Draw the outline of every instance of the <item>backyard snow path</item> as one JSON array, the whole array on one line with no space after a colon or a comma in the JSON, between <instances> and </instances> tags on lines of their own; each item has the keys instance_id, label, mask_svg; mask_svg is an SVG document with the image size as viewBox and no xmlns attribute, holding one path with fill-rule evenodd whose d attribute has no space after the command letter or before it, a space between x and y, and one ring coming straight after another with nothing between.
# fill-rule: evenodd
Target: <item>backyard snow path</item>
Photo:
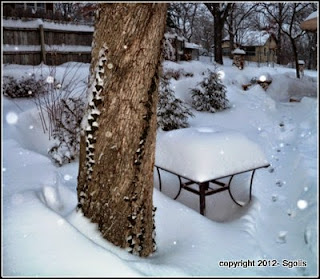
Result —
<instances>
[{"instance_id":1,"label":"backyard snow path","mask_svg":"<svg viewBox=\"0 0 320 279\"><path fill-rule=\"evenodd\" d=\"M3 243L2 248L3 276L101 276L105 277L128 276L297 276L318 274L318 244L317 207L318 203L317 138L317 99L304 97L300 103L281 102L257 86L242 92L240 81L264 72L274 75L283 74L283 80L273 79L284 91L278 95L289 96L289 86L285 86L294 70L280 67L247 67L243 72L235 69L228 60L221 68L225 73L224 81L232 108L215 114L194 111L195 117L188 120L193 128L216 125L241 132L261 147L272 167L257 171L254 180L252 202L241 208L233 203L227 192L207 197L207 218L199 214L199 201L197 196L183 190L176 201L172 200L178 190L178 178L168 174L163 174L163 192L158 192L158 180L155 174L154 204L157 208L156 216L157 252L147 259L141 259L127 253L101 238L94 224L90 224L81 214L75 212L78 163L74 162L59 168L52 163L46 154L50 142L41 133L41 126L35 115L34 104L29 100L3 98L3 114L2 213ZM191 71L195 76L172 81L177 96L188 102L190 97L188 89L200 81L203 71L214 66L199 62L183 62L179 64L165 61L165 68L182 68L187 72ZM244 176L236 179L233 188L238 199L246 203L248 196L248 178ZM9 65L4 68L4 73L18 76L35 69L30 66ZM280 264L276 267L258 266L258 259L277 260ZM282 265L284 258L300 265L306 261L307 267L291 267ZM311 72L306 81L313 88L317 73ZM235 269L218 265L237 260L239 266ZM245 268L247 260L254 260L256 265ZM57 75L62 74L65 65L57 67ZM89 64L83 64L81 72L88 72Z\"/></svg>"}]
</instances>

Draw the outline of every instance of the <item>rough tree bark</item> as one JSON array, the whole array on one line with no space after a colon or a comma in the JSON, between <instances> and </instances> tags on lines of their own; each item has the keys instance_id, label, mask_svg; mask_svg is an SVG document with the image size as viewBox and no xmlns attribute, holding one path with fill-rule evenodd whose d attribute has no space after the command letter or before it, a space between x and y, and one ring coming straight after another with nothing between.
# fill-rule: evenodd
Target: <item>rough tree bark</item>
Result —
<instances>
[{"instance_id":1,"label":"rough tree bark","mask_svg":"<svg viewBox=\"0 0 320 279\"><path fill-rule=\"evenodd\" d=\"M91 77L89 91L89 105L87 114L82 124L84 131L81 138L81 143L78 182L78 209L93 222L97 223L102 236L112 243L140 256L147 256L155 251L153 209L152 199L153 189L153 175L156 129L156 111L161 52L161 41L165 30L167 4L162 3L152 4L122 4L99 4L97 13L93 44L91 67Z\"/></svg>"}]
</instances>

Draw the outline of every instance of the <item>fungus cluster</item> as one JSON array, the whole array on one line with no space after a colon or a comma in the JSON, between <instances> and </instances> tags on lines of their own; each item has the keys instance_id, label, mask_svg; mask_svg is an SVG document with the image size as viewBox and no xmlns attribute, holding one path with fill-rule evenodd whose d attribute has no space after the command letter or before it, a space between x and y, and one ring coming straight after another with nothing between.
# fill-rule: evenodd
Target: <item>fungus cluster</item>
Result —
<instances>
[{"instance_id":1,"label":"fungus cluster","mask_svg":"<svg viewBox=\"0 0 320 279\"><path fill-rule=\"evenodd\" d=\"M128 235L126 239L127 243L127 245L126 250L130 253L137 255L141 255L141 251L143 250L143 246L145 237L145 227L144 229L145 223L144 219L145 213L145 205L135 206L134 206L136 202L138 199L138 193L135 192L132 197L132 198L125 196L124 199L125 202L130 202L132 213L127 216L128 222ZM139 230L136 234L137 228L137 223L140 224Z\"/></svg>"},{"instance_id":2,"label":"fungus cluster","mask_svg":"<svg viewBox=\"0 0 320 279\"><path fill-rule=\"evenodd\" d=\"M87 119L87 126L85 130L86 132L86 157L87 177L89 181L92 179L93 166L95 165L94 154L96 139L95 132L98 130L99 126L98 122L98 118L100 114L100 110L98 108L101 103L102 105L102 98L100 95L103 89L104 82L103 81L104 67L107 61L106 55L108 52L108 48L104 45L100 50L97 64L95 68L94 75L94 79L91 86L91 93L92 91L91 97L89 101L89 107Z\"/></svg>"},{"instance_id":3,"label":"fungus cluster","mask_svg":"<svg viewBox=\"0 0 320 279\"><path fill-rule=\"evenodd\" d=\"M94 69L91 79L89 91L89 106L86 119L85 118L82 127L85 132L86 142L86 158L85 162L86 168L87 180L90 181L92 180L93 167L95 163L94 154L96 141L97 141L95 133L99 127L98 119L100 115L99 105L102 104L102 100L101 93L103 89L104 82L103 80L104 68L106 64L107 60L108 47L104 45L99 52L98 59L97 63ZM88 186L84 184L84 189L80 192L79 197L79 201L78 208L81 208L87 196L85 192Z\"/></svg>"}]
</instances>

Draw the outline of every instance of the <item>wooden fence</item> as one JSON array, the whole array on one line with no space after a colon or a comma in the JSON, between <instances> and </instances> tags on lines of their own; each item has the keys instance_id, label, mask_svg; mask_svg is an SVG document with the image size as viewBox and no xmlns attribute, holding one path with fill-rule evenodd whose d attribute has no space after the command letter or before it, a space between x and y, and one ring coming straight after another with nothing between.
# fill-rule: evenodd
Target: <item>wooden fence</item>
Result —
<instances>
[{"instance_id":1,"label":"wooden fence","mask_svg":"<svg viewBox=\"0 0 320 279\"><path fill-rule=\"evenodd\" d=\"M91 49L93 33L93 27L89 26L72 24L64 24L39 20L28 21L16 20L3 20L3 63L30 65L37 65L42 62L48 65L59 65L66 62L71 61L89 63L91 62Z\"/></svg>"}]
</instances>

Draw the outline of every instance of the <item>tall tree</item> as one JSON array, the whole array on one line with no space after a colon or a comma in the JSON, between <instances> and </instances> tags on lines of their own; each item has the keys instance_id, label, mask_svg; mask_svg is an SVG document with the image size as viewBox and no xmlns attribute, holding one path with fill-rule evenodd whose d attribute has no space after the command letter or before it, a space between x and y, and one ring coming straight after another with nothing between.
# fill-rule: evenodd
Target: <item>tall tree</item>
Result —
<instances>
[{"instance_id":1,"label":"tall tree","mask_svg":"<svg viewBox=\"0 0 320 279\"><path fill-rule=\"evenodd\" d=\"M201 4L199 4L199 5L194 23L194 31L192 36L191 41L201 45L206 51L207 53L208 54L212 52L212 47L214 43L213 39L214 37L213 18L211 14L208 10L205 5Z\"/></svg>"},{"instance_id":2,"label":"tall tree","mask_svg":"<svg viewBox=\"0 0 320 279\"><path fill-rule=\"evenodd\" d=\"M170 5L171 17L174 23L174 25L179 34L180 35L184 36L188 41L189 43L194 31L194 23L198 7L198 3L171 3Z\"/></svg>"},{"instance_id":3,"label":"tall tree","mask_svg":"<svg viewBox=\"0 0 320 279\"><path fill-rule=\"evenodd\" d=\"M223 31L225 22L232 4L233 3L205 3L205 4L210 12L214 18L214 61L222 65L223 64L222 47Z\"/></svg>"},{"instance_id":4,"label":"tall tree","mask_svg":"<svg viewBox=\"0 0 320 279\"><path fill-rule=\"evenodd\" d=\"M262 4L263 8L261 11L265 13L277 23L283 34L287 35L290 41L295 63L296 73L296 77L300 78L299 66L298 62L299 58L297 43L298 39L306 32L300 29L300 25L301 21L305 18L306 14L310 7L310 3L306 3L284 3L281 6L281 17L276 13L274 11L274 5Z\"/></svg>"},{"instance_id":5,"label":"tall tree","mask_svg":"<svg viewBox=\"0 0 320 279\"><path fill-rule=\"evenodd\" d=\"M153 210L152 198L153 192L153 172L155 151L156 121L156 113L161 51L161 43L165 29L167 4L163 3L143 4L124 3L118 4L102 3L98 5L93 42L90 85L89 90L89 105L87 114L82 123L82 128L84 132L81 137L80 158L78 180L78 209L93 222L97 224L102 236L114 244L123 248L130 252L140 256L148 256L155 250Z\"/></svg>"},{"instance_id":6,"label":"tall tree","mask_svg":"<svg viewBox=\"0 0 320 279\"><path fill-rule=\"evenodd\" d=\"M231 6L228 17L226 19L227 32L228 32L230 43L230 51L231 49L230 55L234 49L234 42L238 43L239 39L240 36L241 38L241 33L245 30L249 29L252 25L252 23L248 19L250 16L255 10L255 8L257 4L247 3L233 3Z\"/></svg>"}]
</instances>

